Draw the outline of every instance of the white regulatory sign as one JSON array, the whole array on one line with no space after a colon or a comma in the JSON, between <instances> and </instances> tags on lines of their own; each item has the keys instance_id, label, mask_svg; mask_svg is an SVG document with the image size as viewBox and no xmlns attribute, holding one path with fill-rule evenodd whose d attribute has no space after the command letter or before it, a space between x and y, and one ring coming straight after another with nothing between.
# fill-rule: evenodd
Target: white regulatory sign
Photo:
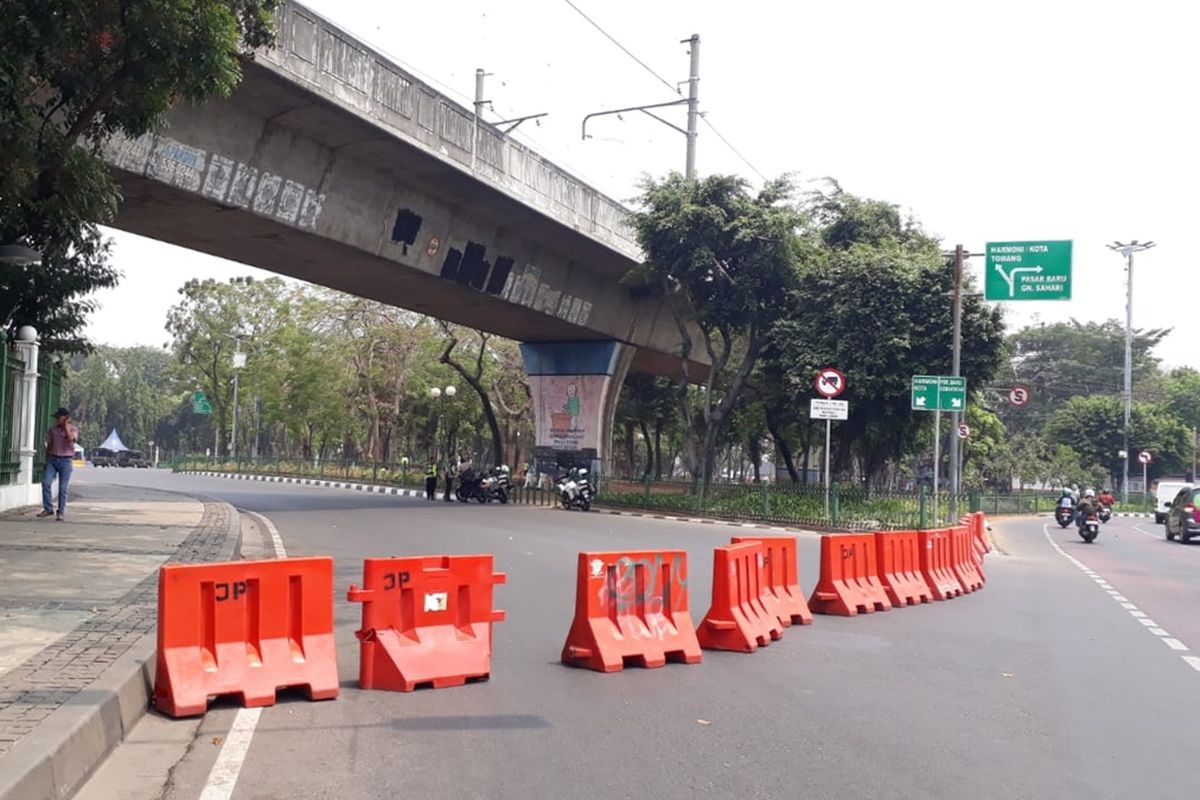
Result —
<instances>
[{"instance_id":1,"label":"white regulatory sign","mask_svg":"<svg viewBox=\"0 0 1200 800\"><path fill-rule=\"evenodd\" d=\"M848 401L812 398L810 402L810 420L848 420Z\"/></svg>"},{"instance_id":2,"label":"white regulatory sign","mask_svg":"<svg viewBox=\"0 0 1200 800\"><path fill-rule=\"evenodd\" d=\"M1139 461L1143 464L1150 464L1152 461L1152 455L1150 451L1141 451L1138 456Z\"/></svg>"}]
</instances>

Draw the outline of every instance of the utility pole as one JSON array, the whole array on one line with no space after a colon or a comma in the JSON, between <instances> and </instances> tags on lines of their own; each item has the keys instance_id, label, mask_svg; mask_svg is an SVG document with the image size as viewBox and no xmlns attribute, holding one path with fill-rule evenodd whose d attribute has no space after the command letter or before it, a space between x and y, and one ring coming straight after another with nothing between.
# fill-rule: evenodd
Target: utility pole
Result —
<instances>
[{"instance_id":1,"label":"utility pole","mask_svg":"<svg viewBox=\"0 0 1200 800\"><path fill-rule=\"evenodd\" d=\"M478 156L479 134L479 126L484 107L490 105L492 101L485 99L485 78L493 74L477 67L475 74L475 93L472 120L471 171L475 172ZM492 123L493 127L502 128L502 136L506 136L522 123L531 119L535 120L548 115L548 111Z\"/></svg>"},{"instance_id":2,"label":"utility pole","mask_svg":"<svg viewBox=\"0 0 1200 800\"><path fill-rule=\"evenodd\" d=\"M955 246L953 264L953 291L952 298L953 318L951 375L958 378L961 374L961 328L962 306L962 286L965 251L961 244ZM958 498L960 491L960 454L961 441L958 434L962 418L961 412L951 412L951 429L949 459L949 513L951 522L958 518Z\"/></svg>"},{"instance_id":3,"label":"utility pole","mask_svg":"<svg viewBox=\"0 0 1200 800\"><path fill-rule=\"evenodd\" d=\"M680 43L690 44L689 90L687 98L673 101L596 112L586 115L583 119L581 127L581 139L590 138L586 131L588 121L595 117L623 114L627 112L639 111L684 135L687 141L685 164L685 178L690 181L696 178L696 144L698 135L699 109L699 71L700 35L694 34ZM681 127L655 114L651 110L687 104L688 110L686 128Z\"/></svg>"},{"instance_id":4,"label":"utility pole","mask_svg":"<svg viewBox=\"0 0 1200 800\"><path fill-rule=\"evenodd\" d=\"M1133 254L1156 246L1153 241L1141 243L1133 239L1128 245L1117 241L1108 246L1110 250L1121 253L1125 257L1127 274L1125 345L1124 360L1124 393L1123 438L1124 443L1123 474L1121 491L1123 503L1128 501L1129 463L1129 438L1131 423L1132 385L1132 300L1133 278ZM1143 485L1143 493L1147 489Z\"/></svg>"},{"instance_id":5,"label":"utility pole","mask_svg":"<svg viewBox=\"0 0 1200 800\"><path fill-rule=\"evenodd\" d=\"M690 38L681 42L689 44L690 50L689 92L688 96L687 141L685 173L686 179L690 181L695 178L696 144L698 133L699 109L699 79L700 38L698 34L693 34Z\"/></svg>"}]
</instances>

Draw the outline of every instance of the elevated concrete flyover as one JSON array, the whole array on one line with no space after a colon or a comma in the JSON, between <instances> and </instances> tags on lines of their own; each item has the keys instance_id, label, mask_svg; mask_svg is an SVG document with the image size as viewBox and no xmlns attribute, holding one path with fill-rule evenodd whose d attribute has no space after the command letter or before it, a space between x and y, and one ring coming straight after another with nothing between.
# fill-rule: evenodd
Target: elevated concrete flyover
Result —
<instances>
[{"instance_id":1,"label":"elevated concrete flyover","mask_svg":"<svg viewBox=\"0 0 1200 800\"><path fill-rule=\"evenodd\" d=\"M678 375L680 333L661 298L632 296L619 280L641 258L622 206L491 127L346 32L297 3L287 3L280 11L276 47L256 54L234 96L199 107L180 106L170 113L167 127L157 135L111 142L104 151L125 192L118 228L524 341L527 365L554 365L558 376L571 362L609 370L602 395L614 397L627 368L663 375ZM596 447L579 447L578 435L538 444L600 458L616 401L597 398L588 441ZM592 356L563 361L564 343L587 343ZM573 432L582 424L578 402L571 400ZM707 372L705 361L691 364L697 378ZM540 343L556 345L539 356Z\"/></svg>"}]
</instances>

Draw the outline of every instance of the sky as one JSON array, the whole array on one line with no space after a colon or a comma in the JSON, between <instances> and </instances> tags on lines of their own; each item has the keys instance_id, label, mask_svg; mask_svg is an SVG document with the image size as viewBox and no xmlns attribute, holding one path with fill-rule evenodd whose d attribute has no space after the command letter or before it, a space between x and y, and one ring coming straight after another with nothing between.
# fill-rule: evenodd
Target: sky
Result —
<instances>
[{"instance_id":1,"label":"sky","mask_svg":"<svg viewBox=\"0 0 1200 800\"><path fill-rule=\"evenodd\" d=\"M847 191L898 204L950 247L960 243L976 254L990 241L1074 240L1072 301L1005 303L1010 328L1041 321L1125 319L1124 260L1105 246L1115 240L1154 240L1158 247L1135 257L1134 327L1173 327L1157 354L1167 365L1200 367L1200 319L1191 290L1196 284L1195 187L1200 185L1200 149L1195 145L1198 7L1182 2L1077 2L1066 0L991 2L743 0L735 4L705 0L523 0L512 2L383 3L378 0L309 0L306 5L376 47L443 93L470 105L476 68L486 69L492 121L544 112L549 116L519 128L514 136L617 200L634 198L640 177L684 169L684 136L642 114L592 120L586 142L579 135L583 116L594 111L669 101L688 74L687 37L700 34L700 106L712 128L701 124L697 158L699 174L739 173L754 181L791 172L804 186L831 176ZM125 276L119 288L102 292L87 334L100 343L160 345L169 338L160 325L186 279L267 273L115 231L115 263ZM641 66L582 16L576 7L649 67ZM683 126L684 109L665 109L662 115ZM968 266L981 281L984 259L974 258Z\"/></svg>"}]
</instances>

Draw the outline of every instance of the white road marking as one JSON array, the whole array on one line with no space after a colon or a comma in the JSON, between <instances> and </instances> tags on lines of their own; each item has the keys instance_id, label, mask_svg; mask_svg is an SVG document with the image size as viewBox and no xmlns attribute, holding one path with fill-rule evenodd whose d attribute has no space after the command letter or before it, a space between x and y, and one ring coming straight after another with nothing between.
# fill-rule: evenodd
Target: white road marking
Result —
<instances>
[{"instance_id":1,"label":"white road marking","mask_svg":"<svg viewBox=\"0 0 1200 800\"><path fill-rule=\"evenodd\" d=\"M261 707L243 708L238 711L231 728L222 745L221 750L210 772L204 789L200 796L200 800L227 800L231 797L235 787L247 752L262 711Z\"/></svg>"},{"instance_id":2,"label":"white road marking","mask_svg":"<svg viewBox=\"0 0 1200 800\"><path fill-rule=\"evenodd\" d=\"M1149 532L1143 529L1139 526L1136 525L1132 527L1136 531L1156 540L1165 540L1165 536L1160 536Z\"/></svg>"},{"instance_id":3,"label":"white road marking","mask_svg":"<svg viewBox=\"0 0 1200 800\"><path fill-rule=\"evenodd\" d=\"M208 777L199 800L229 800L233 793L263 709L259 707L239 709ZM268 532L277 558L286 558L286 551L278 530L268 518L260 514L251 514L262 523Z\"/></svg>"},{"instance_id":4,"label":"white road marking","mask_svg":"<svg viewBox=\"0 0 1200 800\"><path fill-rule=\"evenodd\" d=\"M1162 628L1123 595L1119 593L1101 576L1081 561L1067 553L1050 534L1049 525L1043 525L1043 534L1054 550L1090 577L1115 601L1151 633L1168 645L1173 651L1189 653L1189 646L1177 638L1170 637L1167 631ZM1180 656L1183 660L1200 673L1200 656L1189 655ZM1152 535L1134 526L1136 530L1148 536Z\"/></svg>"}]
</instances>

